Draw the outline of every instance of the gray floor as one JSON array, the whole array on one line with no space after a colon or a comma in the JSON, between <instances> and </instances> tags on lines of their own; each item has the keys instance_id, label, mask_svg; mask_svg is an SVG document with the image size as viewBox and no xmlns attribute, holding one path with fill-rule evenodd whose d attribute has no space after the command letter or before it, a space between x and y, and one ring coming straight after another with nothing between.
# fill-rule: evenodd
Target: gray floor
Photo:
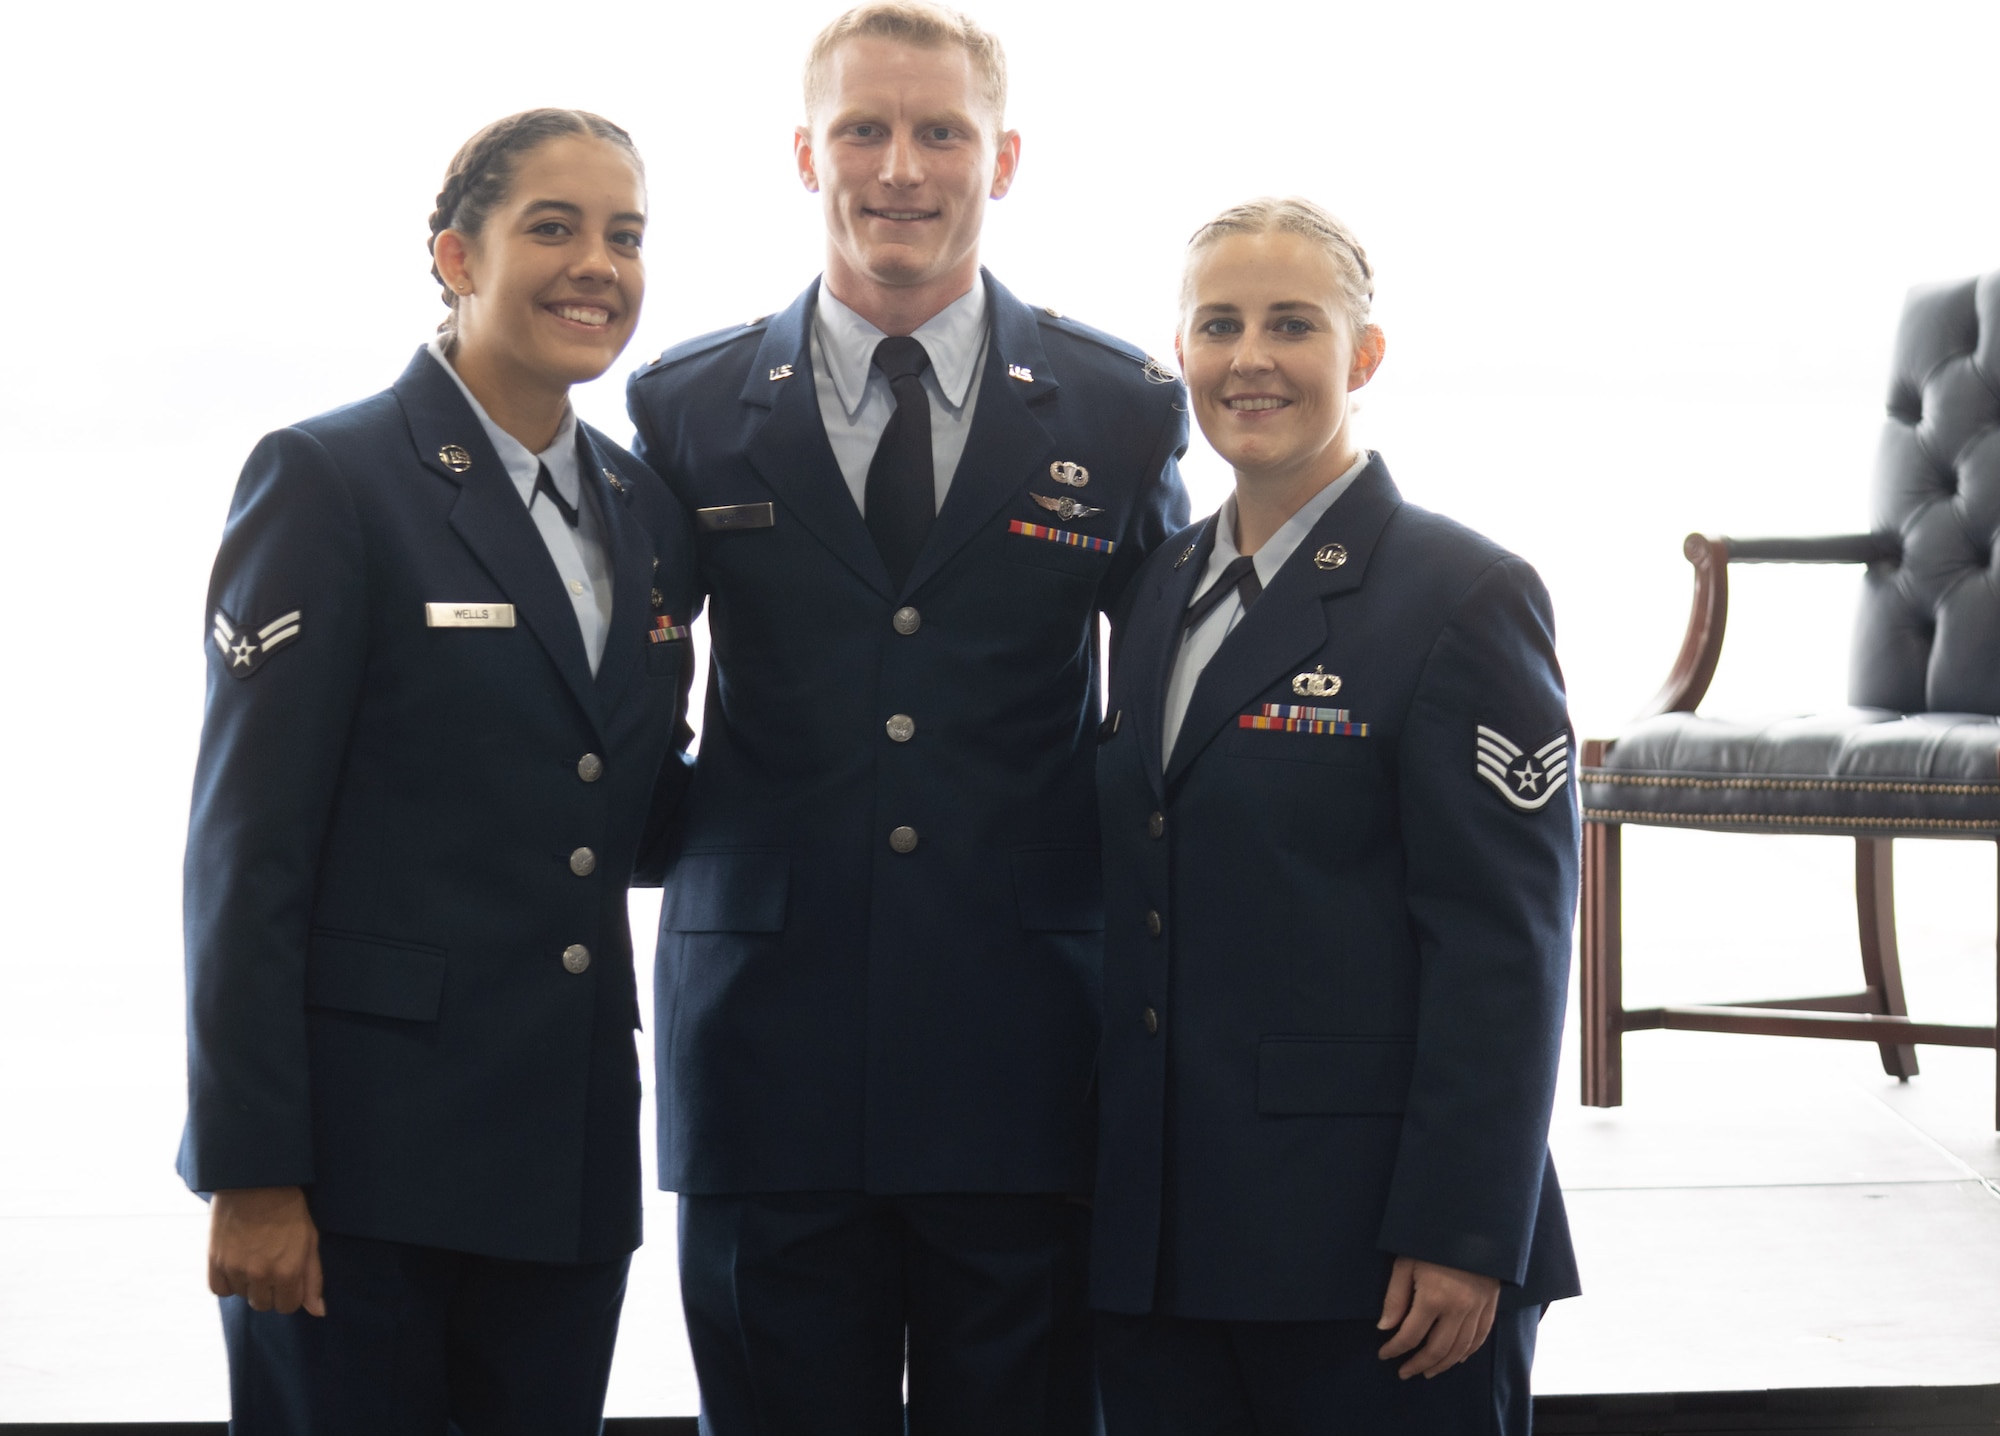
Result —
<instances>
[{"instance_id":1,"label":"gray floor","mask_svg":"<svg viewBox=\"0 0 2000 1436\"><path fill-rule=\"evenodd\" d=\"M1993 1054L1924 1047L1921 1076L1904 1085L1882 1075L1873 1047L1654 1032L1627 1038L1626 1106L1605 1112L1575 1106L1576 1071L1565 1070L1552 1136L1588 1290L1546 1318L1536 1377L1545 1393L2000 1382L2000 1142L1992 1130ZM203 1210L179 1188L168 1167L179 1107L178 976L161 964L92 975L109 1034L87 1040L52 1024L15 1023L0 1058L7 1179L0 1187L0 1421L217 1419L227 1408L214 1307L202 1288ZM1855 986L1846 846L1822 839L1780 843L1651 832L1628 834L1628 998L1633 1004L1793 995ZM1994 1008L1994 855L1987 844L1898 844L1905 953L1913 1008L1940 1021L1990 1021ZM672 1198L652 1193L609 1403L612 1415L689 1414L696 1399L675 1297ZM73 1001L76 975L20 967L7 974L10 1003ZM1686 895L1706 886L1715 910L1704 914ZM634 925L649 928L653 904L637 899Z\"/></svg>"}]
</instances>

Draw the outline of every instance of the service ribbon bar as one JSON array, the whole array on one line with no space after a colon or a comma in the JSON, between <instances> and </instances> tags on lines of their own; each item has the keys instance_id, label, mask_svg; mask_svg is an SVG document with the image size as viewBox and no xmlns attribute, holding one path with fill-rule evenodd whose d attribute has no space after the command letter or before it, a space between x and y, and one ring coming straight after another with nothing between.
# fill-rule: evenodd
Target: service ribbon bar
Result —
<instances>
[{"instance_id":1,"label":"service ribbon bar","mask_svg":"<svg viewBox=\"0 0 2000 1436\"><path fill-rule=\"evenodd\" d=\"M1017 520L1009 522L1009 531L1019 535L1067 544L1093 551L1109 553L1116 549L1115 541Z\"/></svg>"},{"instance_id":2,"label":"service ribbon bar","mask_svg":"<svg viewBox=\"0 0 2000 1436\"><path fill-rule=\"evenodd\" d=\"M689 632L688 625L676 626L671 616L660 615L655 617L654 626L648 633L649 642L656 644L687 639Z\"/></svg>"},{"instance_id":3,"label":"service ribbon bar","mask_svg":"<svg viewBox=\"0 0 2000 1436\"><path fill-rule=\"evenodd\" d=\"M1261 715L1270 718L1295 719L1339 723L1347 723L1350 719L1350 710L1309 706L1277 704L1266 704L1261 707Z\"/></svg>"},{"instance_id":4,"label":"service ribbon bar","mask_svg":"<svg viewBox=\"0 0 2000 1436\"><path fill-rule=\"evenodd\" d=\"M1277 717L1262 715L1245 714L1238 717L1238 728L1342 736L1368 736L1367 723Z\"/></svg>"}]
</instances>

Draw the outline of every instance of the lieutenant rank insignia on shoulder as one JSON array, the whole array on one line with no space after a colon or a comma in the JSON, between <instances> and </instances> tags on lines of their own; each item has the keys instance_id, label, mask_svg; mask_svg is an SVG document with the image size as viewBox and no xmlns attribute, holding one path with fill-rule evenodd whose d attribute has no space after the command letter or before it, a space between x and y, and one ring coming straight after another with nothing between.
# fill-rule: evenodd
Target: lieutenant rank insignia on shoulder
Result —
<instances>
[{"instance_id":1,"label":"lieutenant rank insignia on shoulder","mask_svg":"<svg viewBox=\"0 0 2000 1436\"><path fill-rule=\"evenodd\" d=\"M240 678L246 678L257 671L274 651L296 640L302 630L302 610L293 610L252 631L243 631L219 608L214 614L212 637L228 671Z\"/></svg>"},{"instance_id":2,"label":"lieutenant rank insignia on shoulder","mask_svg":"<svg viewBox=\"0 0 2000 1436\"><path fill-rule=\"evenodd\" d=\"M1497 730L1481 725L1476 727L1475 750L1475 772L1518 810L1531 811L1541 809L1568 780L1568 733L1559 734L1529 753Z\"/></svg>"}]
</instances>

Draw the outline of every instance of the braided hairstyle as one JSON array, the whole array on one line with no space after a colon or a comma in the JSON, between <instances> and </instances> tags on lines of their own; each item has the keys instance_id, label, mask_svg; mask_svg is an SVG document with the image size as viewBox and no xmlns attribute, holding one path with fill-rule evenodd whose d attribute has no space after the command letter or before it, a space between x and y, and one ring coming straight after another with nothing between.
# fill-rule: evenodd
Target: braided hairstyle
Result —
<instances>
[{"instance_id":1,"label":"braided hairstyle","mask_svg":"<svg viewBox=\"0 0 2000 1436\"><path fill-rule=\"evenodd\" d=\"M542 107L520 112L488 124L463 144L452 159L429 220L428 248L433 255L431 273L440 285L442 301L451 312L439 326L448 348L456 343L457 295L443 279L434 261L436 238L447 228L469 237L477 236L494 208L503 201L511 184L519 158L551 139L582 134L607 141L624 150L643 180L644 166L628 131L588 111Z\"/></svg>"},{"instance_id":2,"label":"braided hairstyle","mask_svg":"<svg viewBox=\"0 0 2000 1436\"><path fill-rule=\"evenodd\" d=\"M1191 301L1194 264L1199 255L1221 239L1235 234L1292 233L1310 241L1329 255L1339 276L1351 338L1357 341L1370 325L1370 311L1374 294L1374 275L1367 256L1355 235L1342 221L1312 201L1295 198L1260 198L1232 206L1197 229L1189 241L1184 270L1181 304L1184 313Z\"/></svg>"}]
</instances>

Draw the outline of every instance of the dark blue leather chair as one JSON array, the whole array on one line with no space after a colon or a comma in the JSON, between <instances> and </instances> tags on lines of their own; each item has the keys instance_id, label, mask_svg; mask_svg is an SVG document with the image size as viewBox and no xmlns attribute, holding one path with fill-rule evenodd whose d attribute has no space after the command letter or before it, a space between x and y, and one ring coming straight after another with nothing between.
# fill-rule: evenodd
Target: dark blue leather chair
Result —
<instances>
[{"instance_id":1,"label":"dark blue leather chair","mask_svg":"<svg viewBox=\"0 0 2000 1436\"><path fill-rule=\"evenodd\" d=\"M1658 1028L1870 1041L1879 1045L1886 1072L1904 1079L1916 1074L1919 1043L1994 1048L1996 1027L1915 1022L1906 1013L1895 936L1892 845L1897 836L2000 841L2000 351L2000 270L1957 283L1916 288L1909 296L1897 336L1888 409L1873 485L1873 528L1867 534L1793 539L1735 539L1691 534L1683 548L1695 571L1695 601L1680 655L1661 693L1624 736L1583 744L1582 1007L1584 1104L1605 1107L1621 1104L1620 1038L1627 1031ZM1620 833L1626 823L1720 831L1852 836L1864 989L1843 995L1727 1005L1624 1009L1621 996ZM1714 674L1726 631L1728 566L1733 563L1852 563L1866 566L1846 710L1756 723L1719 719L1695 712ZM1996 1126L2000 1126L2000 1074L1996 1074Z\"/></svg>"}]
</instances>

